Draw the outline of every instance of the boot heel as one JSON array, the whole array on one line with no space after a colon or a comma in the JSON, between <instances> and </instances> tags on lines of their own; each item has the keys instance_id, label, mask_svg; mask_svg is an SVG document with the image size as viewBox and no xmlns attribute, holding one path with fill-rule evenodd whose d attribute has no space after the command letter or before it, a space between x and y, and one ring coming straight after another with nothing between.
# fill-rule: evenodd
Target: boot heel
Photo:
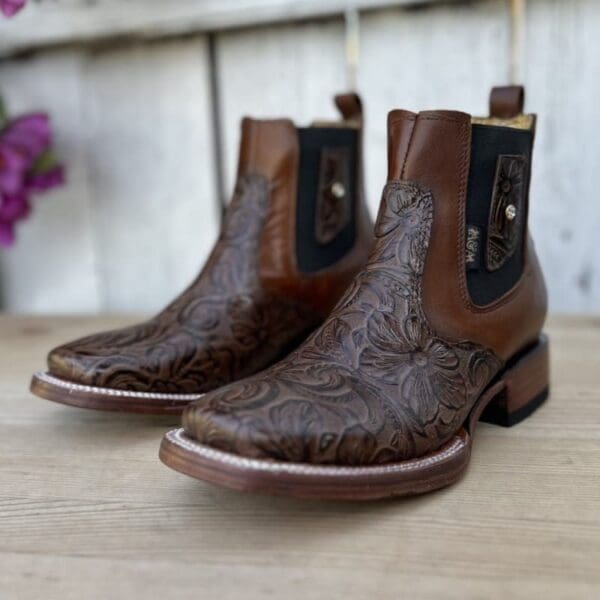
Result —
<instances>
[{"instance_id":1,"label":"boot heel","mask_svg":"<svg viewBox=\"0 0 600 600\"><path fill-rule=\"evenodd\" d=\"M544 335L534 347L521 357L504 373L502 380L506 385L502 393L492 400L484 410L481 416L481 421L507 427L513 426L524 420L543 404L549 394L549 349L548 338Z\"/></svg>"}]
</instances>

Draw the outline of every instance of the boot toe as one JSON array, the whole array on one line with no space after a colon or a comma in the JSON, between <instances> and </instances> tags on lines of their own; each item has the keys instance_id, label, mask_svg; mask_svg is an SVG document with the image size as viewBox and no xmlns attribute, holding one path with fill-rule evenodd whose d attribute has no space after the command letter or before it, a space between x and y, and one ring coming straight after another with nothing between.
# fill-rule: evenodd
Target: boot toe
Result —
<instances>
[{"instance_id":1,"label":"boot toe","mask_svg":"<svg viewBox=\"0 0 600 600\"><path fill-rule=\"evenodd\" d=\"M267 370L260 376L256 376L205 395L202 399L188 406L183 413L182 425L186 435L204 445L248 458L261 459L298 463L357 465L383 461L386 457L378 450L376 437L364 425L368 418L367 413L359 408L355 411L336 411L329 399L320 396L302 397L301 391L285 382L272 377Z\"/></svg>"},{"instance_id":2,"label":"boot toe","mask_svg":"<svg viewBox=\"0 0 600 600\"><path fill-rule=\"evenodd\" d=\"M103 378L113 370L113 364L118 362L116 357L129 349L136 347L141 343L148 343L157 332L157 327L153 321L117 329L98 333L77 339L57 347L50 351L47 358L48 373L58 378L83 385L100 386L105 385Z\"/></svg>"},{"instance_id":3,"label":"boot toe","mask_svg":"<svg viewBox=\"0 0 600 600\"><path fill-rule=\"evenodd\" d=\"M72 345L68 344L53 349L49 354L47 360L48 372L57 378L84 385L92 385L93 365L97 362L97 357L92 356L78 352Z\"/></svg>"},{"instance_id":4,"label":"boot toe","mask_svg":"<svg viewBox=\"0 0 600 600\"><path fill-rule=\"evenodd\" d=\"M98 350L84 349L74 343L58 347L51 351L47 358L49 374L69 382L99 388L126 391L157 393L186 393L182 383L162 371L160 357L135 346L123 349L111 355Z\"/></svg>"},{"instance_id":5,"label":"boot toe","mask_svg":"<svg viewBox=\"0 0 600 600\"><path fill-rule=\"evenodd\" d=\"M236 452L234 434L236 428L233 424L229 422L216 412L196 403L185 407L182 419L182 425L186 435L203 444L213 448L230 452Z\"/></svg>"},{"instance_id":6,"label":"boot toe","mask_svg":"<svg viewBox=\"0 0 600 600\"><path fill-rule=\"evenodd\" d=\"M259 440L257 433L235 410L230 411L217 406L214 401L218 393L209 393L202 400L187 406L183 413L182 422L183 429L187 435L204 445L220 450L244 456L250 458L269 458L269 453L265 451L266 445Z\"/></svg>"}]
</instances>

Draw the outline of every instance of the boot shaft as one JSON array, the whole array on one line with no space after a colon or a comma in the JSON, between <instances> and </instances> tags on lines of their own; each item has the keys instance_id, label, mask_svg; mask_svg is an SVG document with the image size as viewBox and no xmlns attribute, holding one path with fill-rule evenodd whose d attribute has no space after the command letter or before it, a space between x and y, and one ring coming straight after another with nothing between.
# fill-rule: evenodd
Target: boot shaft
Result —
<instances>
[{"instance_id":1,"label":"boot shaft","mask_svg":"<svg viewBox=\"0 0 600 600\"><path fill-rule=\"evenodd\" d=\"M289 119L259 120L247 118L243 119L237 180L257 175L266 179L269 191L268 207L258 245L257 269L260 282L265 290L306 304L323 316L328 313L354 274L365 262L372 244L372 225L364 199L362 167L362 106L356 94L336 96L336 103L344 119L338 122L317 122L310 127L298 128Z\"/></svg>"},{"instance_id":2,"label":"boot shaft","mask_svg":"<svg viewBox=\"0 0 600 600\"><path fill-rule=\"evenodd\" d=\"M436 333L455 340L468 339L491 349L504 361L536 340L545 319L547 302L544 281L527 227L532 149L535 135L535 116L522 114L522 96L516 87L493 91L490 118L474 118L464 113L449 111L425 111L417 114L400 110L392 111L388 117L388 179L412 181L432 193L434 206L432 228L422 281L424 310Z\"/></svg>"},{"instance_id":3,"label":"boot shaft","mask_svg":"<svg viewBox=\"0 0 600 600\"><path fill-rule=\"evenodd\" d=\"M163 446L163 460L191 475L227 486L307 497L366 499L429 491L458 480L469 461L475 424L480 419L510 425L530 415L548 396L548 341L540 332L545 313L545 289L527 231L528 188L535 117L520 114L521 95L511 88L493 93L492 118L474 119L463 113L436 110L417 114L395 110L389 117L390 180L385 187L374 233L375 244L365 268L359 272L330 315L305 342L278 364L243 381L206 396L185 411L182 430L170 434Z\"/></svg>"}]
</instances>

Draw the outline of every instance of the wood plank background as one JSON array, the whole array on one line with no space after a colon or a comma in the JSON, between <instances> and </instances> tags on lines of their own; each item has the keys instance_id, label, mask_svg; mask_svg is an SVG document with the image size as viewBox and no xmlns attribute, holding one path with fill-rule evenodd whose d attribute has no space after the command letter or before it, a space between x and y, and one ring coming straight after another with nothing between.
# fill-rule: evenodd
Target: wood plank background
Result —
<instances>
[{"instance_id":1,"label":"wood plank background","mask_svg":"<svg viewBox=\"0 0 600 600\"><path fill-rule=\"evenodd\" d=\"M5 600L97 600L148 599L231 600L267 598L290 600L517 600L597 600L600 596L600 355L600 319L551 319L548 328L552 345L551 398L528 420L511 429L479 424L469 471L455 486L420 497L360 504L307 502L237 493L201 483L163 466L157 457L160 438L178 419L88 411L67 407L30 396L26 387L32 372L43 365L47 349L67 339L132 322L122 318L37 318L0 316L0 422L0 599Z\"/></svg>"},{"instance_id":2,"label":"wood plank background","mask_svg":"<svg viewBox=\"0 0 600 600\"><path fill-rule=\"evenodd\" d=\"M317 117L333 117L332 94L346 87L345 26L340 12L345 5L370 8L361 13L358 87L365 99L367 115L366 151L369 204L375 212L385 176L385 115L390 108L451 108L485 114L489 86L509 81L511 44L509 3L505 0L442 3L430 2L417 8L402 6L372 10L378 2L295 2L261 0L221 3L178 0L168 3L161 28L162 1L141 12L139 1L128 2L117 18L115 1L32 3L16 20L1 22L0 35L0 88L13 112L42 107L51 111L56 126L57 149L69 167L69 186L38 200L33 217L19 228L19 241L12 250L0 250L1 289L5 309L16 312L91 312L121 310L153 311L161 307L196 274L217 234L220 219L216 164L222 158L228 193L232 187L241 115L290 116L302 125ZM532 189L532 226L550 290L552 311L597 313L600 306L600 204L596 198L595 172L600 161L600 119L597 100L600 90L600 4L594 0L526 0L525 40L517 68L528 88L528 109L540 113ZM212 117L215 107L221 114L223 157L217 156ZM48 18L45 28L31 26L36 13ZM309 22L283 23L285 18L318 16ZM212 72L219 86L218 106L209 80ZM35 50L21 57L7 56L28 46ZM106 41L114 32L138 37ZM88 14L89 28L75 29Z\"/></svg>"}]
</instances>

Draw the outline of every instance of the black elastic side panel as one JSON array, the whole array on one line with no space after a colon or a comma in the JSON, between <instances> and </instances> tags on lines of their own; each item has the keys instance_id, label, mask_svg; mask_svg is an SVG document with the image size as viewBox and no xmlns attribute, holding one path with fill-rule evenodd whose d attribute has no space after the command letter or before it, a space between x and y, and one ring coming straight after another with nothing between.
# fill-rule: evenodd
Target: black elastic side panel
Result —
<instances>
[{"instance_id":1,"label":"black elastic side panel","mask_svg":"<svg viewBox=\"0 0 600 600\"><path fill-rule=\"evenodd\" d=\"M300 160L298 178L296 224L296 248L298 269L302 272L311 273L328 267L344 257L354 244L356 232L355 220L357 188L357 159L358 133L356 129L340 128L315 128L298 128L300 152ZM349 163L347 187L345 201L349 203L349 211L350 217L346 225L328 243L318 243L315 232L322 152L330 149L346 149Z\"/></svg>"},{"instance_id":2,"label":"black elastic side panel","mask_svg":"<svg viewBox=\"0 0 600 600\"><path fill-rule=\"evenodd\" d=\"M478 246L482 256L477 257L478 268L467 268L467 283L470 296L475 304L481 306L488 304L499 298L516 284L522 274L524 262L523 258L524 239L526 234L530 171L533 137L532 131L504 127L481 125L472 125L471 159L466 210L466 231L469 227L478 228L482 233L482 243ZM524 185L524 201L525 213L522 217L520 225L523 229L520 233L521 239L513 255L498 269L491 272L487 269L484 255L487 246L490 209L494 192L494 186L498 160L501 155L525 157L527 166Z\"/></svg>"}]
</instances>

